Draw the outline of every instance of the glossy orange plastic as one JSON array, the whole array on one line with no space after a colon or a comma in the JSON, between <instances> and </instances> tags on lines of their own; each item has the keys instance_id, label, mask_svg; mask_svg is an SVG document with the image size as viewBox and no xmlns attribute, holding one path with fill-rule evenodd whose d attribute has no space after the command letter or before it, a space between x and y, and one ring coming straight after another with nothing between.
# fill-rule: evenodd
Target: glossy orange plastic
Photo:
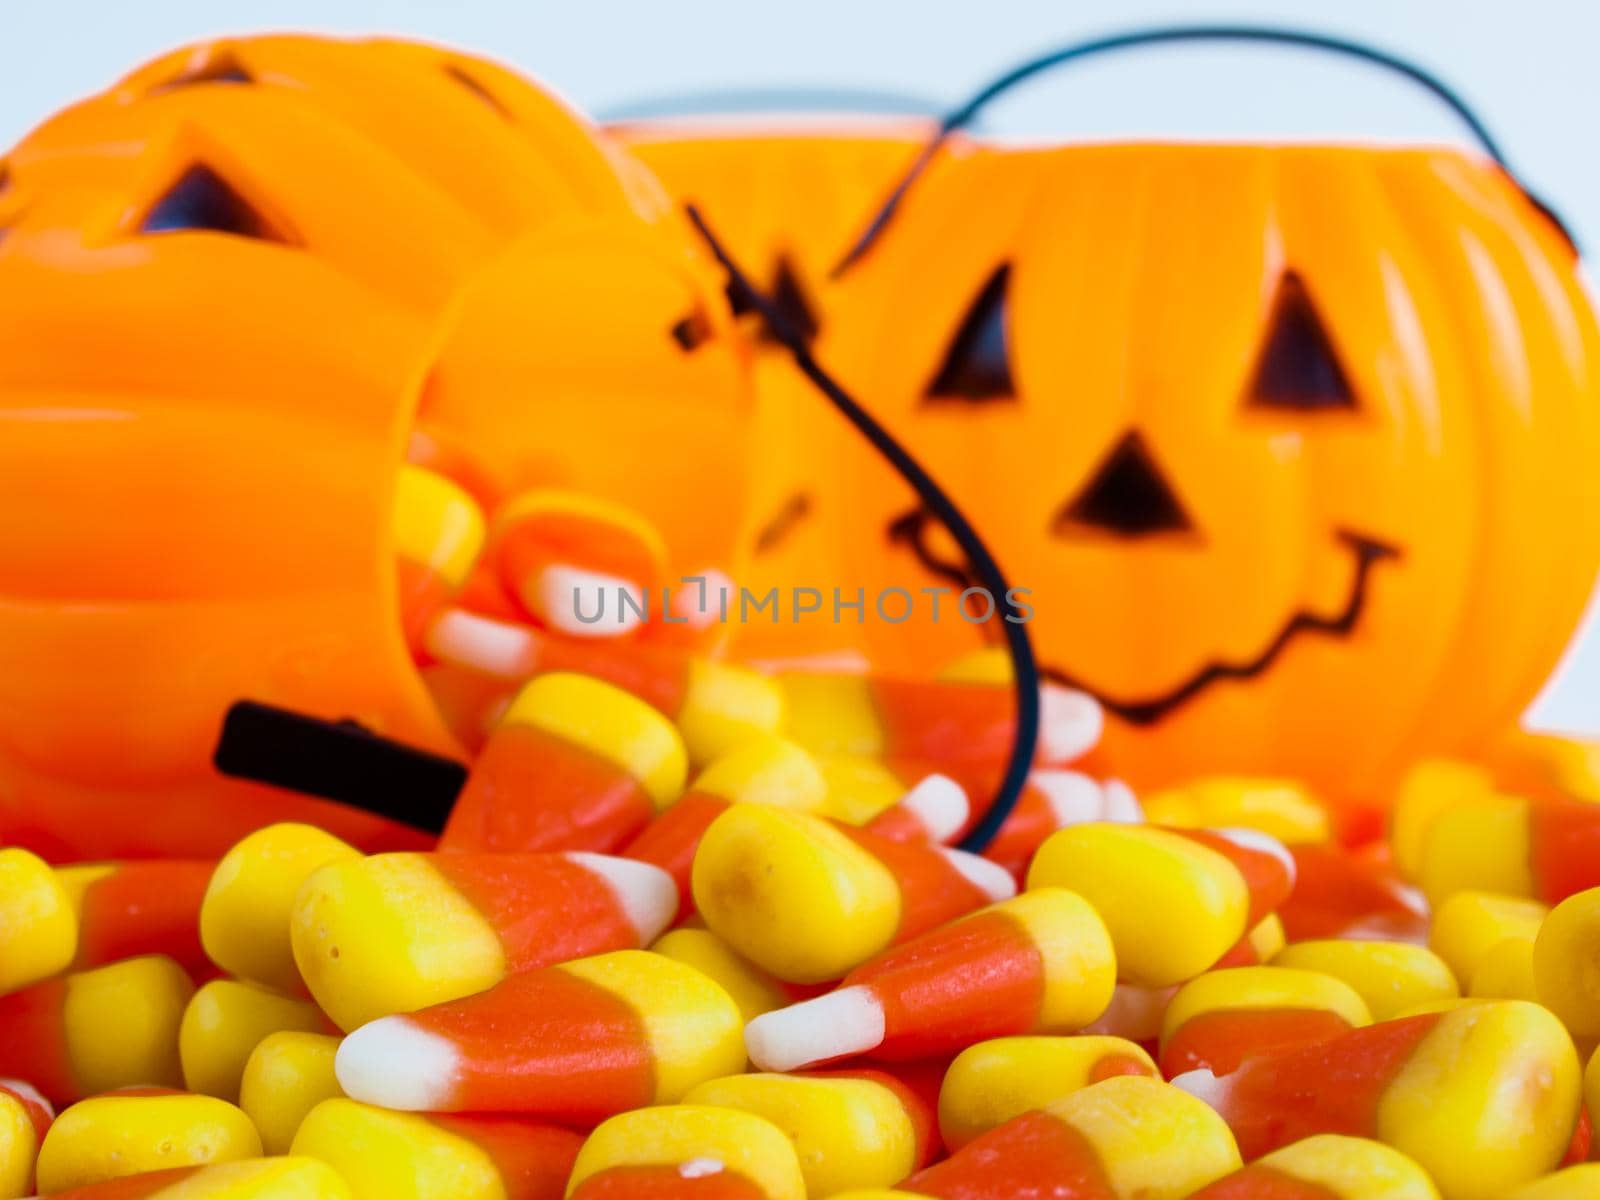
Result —
<instances>
[{"instance_id":1,"label":"glossy orange plastic","mask_svg":"<svg viewBox=\"0 0 1600 1200\"><path fill-rule=\"evenodd\" d=\"M226 707L245 697L364 725L431 751L459 752L406 653L398 618L389 522L397 472L414 426L467 449L504 488L574 487L646 512L688 564L730 561L740 518L748 401L745 363L717 277L648 175L549 94L491 63L419 44L269 37L205 44L168 54L41 126L6 159L9 183L0 199L0 470L8 490L0 537L0 838L58 858L212 854L272 819L310 819L369 850L417 840L371 817L217 775L209 763ZM200 191L174 228L172 202L185 181Z\"/></svg>"},{"instance_id":2,"label":"glossy orange plastic","mask_svg":"<svg viewBox=\"0 0 1600 1200\"><path fill-rule=\"evenodd\" d=\"M1453 150L1317 145L1115 143L941 155L869 253L824 294L820 357L945 483L1037 612L1030 628L1042 666L1094 693L1107 705L1106 759L1138 787L1212 771L1297 776L1335 797L1374 795L1416 754L1472 750L1515 723L1572 633L1600 559L1600 339L1571 248L1547 217L1496 167ZM969 570L936 528L917 522L913 495L854 434L823 412L813 481L850 520L793 534L836 542L839 584L917 589ZM854 635L884 670L926 668L977 644L980 633L957 620L830 626L828 635Z\"/></svg>"}]
</instances>

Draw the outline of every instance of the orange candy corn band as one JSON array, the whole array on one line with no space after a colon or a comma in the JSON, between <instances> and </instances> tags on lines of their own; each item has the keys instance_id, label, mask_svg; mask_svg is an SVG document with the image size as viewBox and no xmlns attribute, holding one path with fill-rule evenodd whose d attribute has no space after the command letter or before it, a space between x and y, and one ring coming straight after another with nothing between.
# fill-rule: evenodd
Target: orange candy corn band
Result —
<instances>
[{"instance_id":1,"label":"orange candy corn band","mask_svg":"<svg viewBox=\"0 0 1600 1200\"><path fill-rule=\"evenodd\" d=\"M947 1200L1006 1200L1038 1190L1041 1180L1049 1180L1056 1195L1079 1200L1119 1200L1091 1142L1073 1126L1045 1111L1035 1111L1018 1117L976 1138L953 1157L920 1171L898 1186L905 1190Z\"/></svg>"},{"instance_id":2,"label":"orange candy corn band","mask_svg":"<svg viewBox=\"0 0 1600 1200\"><path fill-rule=\"evenodd\" d=\"M1163 1075L1171 1078L1188 1071L1204 1068L1222 1076L1236 1069L1248 1055L1259 1053L1274 1053L1316 1045L1348 1032L1352 1026L1341 1016L1333 1011L1310 1009L1251 1009L1204 1012L1186 1021L1161 1049L1159 1061Z\"/></svg>"},{"instance_id":3,"label":"orange candy corn band","mask_svg":"<svg viewBox=\"0 0 1600 1200\"><path fill-rule=\"evenodd\" d=\"M80 935L73 969L82 969L145 954L163 954L177 962L198 982L215 976L219 969L208 959L200 942L198 920L201 904L216 864L208 860L163 859L106 864L107 873L93 878L84 886L78 909ZM72 870L97 872L97 867L79 867Z\"/></svg>"}]
</instances>

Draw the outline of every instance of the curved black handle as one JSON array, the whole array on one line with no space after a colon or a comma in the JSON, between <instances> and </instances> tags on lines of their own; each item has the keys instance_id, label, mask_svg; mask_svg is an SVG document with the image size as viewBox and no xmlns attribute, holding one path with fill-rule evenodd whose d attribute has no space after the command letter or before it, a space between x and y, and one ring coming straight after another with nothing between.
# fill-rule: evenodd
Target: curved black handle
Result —
<instances>
[{"instance_id":1,"label":"curved black handle","mask_svg":"<svg viewBox=\"0 0 1600 1200\"><path fill-rule=\"evenodd\" d=\"M1377 66L1412 81L1444 103L1462 121L1484 152L1522 188L1498 143L1466 101L1444 81L1421 66L1392 53L1349 39L1286 27L1239 25L1192 25L1138 29L1069 44L1023 62L995 79L941 119L938 131L907 170L833 272L836 278L867 253L895 214L907 193L951 134L969 125L989 102L1036 76L1067 64L1122 51L1176 43L1228 42L1285 45L1323 51ZM1530 200L1550 217L1570 243L1572 237L1555 213L1523 187Z\"/></svg>"},{"instance_id":2,"label":"curved black handle","mask_svg":"<svg viewBox=\"0 0 1600 1200\"><path fill-rule=\"evenodd\" d=\"M942 522L969 560L980 583L995 597L1009 597L1011 588L1003 571L964 513L912 454L824 369L813 355L807 339L751 281L692 203L685 212L718 264L728 273L730 289L759 314L769 330L791 355L797 367L915 490L924 504ZM959 844L961 848L975 853L987 847L1018 802L1027 783L1038 738L1041 701L1039 670L1025 623L1008 619L1001 622L1012 667L1016 713L1014 734L1005 770L989 808Z\"/></svg>"}]
</instances>

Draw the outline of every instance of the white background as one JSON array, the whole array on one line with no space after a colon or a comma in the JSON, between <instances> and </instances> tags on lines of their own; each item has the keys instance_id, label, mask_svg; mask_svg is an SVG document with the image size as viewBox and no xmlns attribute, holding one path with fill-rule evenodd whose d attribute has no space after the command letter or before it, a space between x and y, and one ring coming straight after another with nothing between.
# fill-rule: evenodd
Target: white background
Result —
<instances>
[{"instance_id":1,"label":"white background","mask_svg":"<svg viewBox=\"0 0 1600 1200\"><path fill-rule=\"evenodd\" d=\"M497 56L552 83L583 107L601 113L641 99L734 87L820 86L904 93L946 105L1012 62L1051 44L1124 26L1156 22L1248 20L1300 24L1362 38L1411 57L1454 83L1478 109L1526 182L1561 212L1582 242L1600 251L1600 4L1576 0L1350 0L1319 5L1288 0L1228 4L989 0L443 0L0 0L0 144L8 144L61 104L100 88L136 63L174 45L221 33L276 29L398 33L441 40ZM1294 52L1166 51L1083 68L1066 81L1036 86L997 110L993 125L1010 134L1220 134L1455 138L1459 129L1427 98L1370 73ZM1600 611L1592 611L1587 628L1530 718L1542 727L1600 733Z\"/></svg>"}]
</instances>

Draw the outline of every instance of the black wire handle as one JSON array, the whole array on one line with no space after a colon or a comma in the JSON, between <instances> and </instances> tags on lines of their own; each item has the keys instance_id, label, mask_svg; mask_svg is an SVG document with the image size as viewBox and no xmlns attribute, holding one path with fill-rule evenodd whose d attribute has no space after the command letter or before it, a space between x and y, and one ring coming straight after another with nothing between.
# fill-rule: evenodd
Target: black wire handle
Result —
<instances>
[{"instance_id":1,"label":"black wire handle","mask_svg":"<svg viewBox=\"0 0 1600 1200\"><path fill-rule=\"evenodd\" d=\"M951 135L971 123L985 106L1007 91L1040 74L1069 63L1121 51L1172 43L1231 42L1288 45L1325 51L1375 65L1409 79L1442 101L1464 124L1487 155L1526 193L1531 201L1552 220L1570 243L1571 235L1554 211L1521 185L1497 142L1467 102L1442 79L1416 64L1387 51L1349 39L1287 27L1240 25L1176 25L1133 30L1070 44L1027 60L1001 75L940 120L938 130L897 183L858 238L831 273L837 279L869 251L894 216L910 190Z\"/></svg>"},{"instance_id":2,"label":"black wire handle","mask_svg":"<svg viewBox=\"0 0 1600 1200\"><path fill-rule=\"evenodd\" d=\"M980 582L1001 602L1011 590L1006 577L976 530L953 501L917 460L816 361L804 337L751 281L726 250L695 206L689 203L686 214L729 277L730 292L759 315L802 372L906 480L961 547ZM981 820L960 843L962 849L977 852L987 847L1020 798L1028 778L1037 741L1040 712L1040 676L1025 622L1002 620L1012 666L1016 708L1015 733L1005 771L994 798Z\"/></svg>"}]
</instances>

